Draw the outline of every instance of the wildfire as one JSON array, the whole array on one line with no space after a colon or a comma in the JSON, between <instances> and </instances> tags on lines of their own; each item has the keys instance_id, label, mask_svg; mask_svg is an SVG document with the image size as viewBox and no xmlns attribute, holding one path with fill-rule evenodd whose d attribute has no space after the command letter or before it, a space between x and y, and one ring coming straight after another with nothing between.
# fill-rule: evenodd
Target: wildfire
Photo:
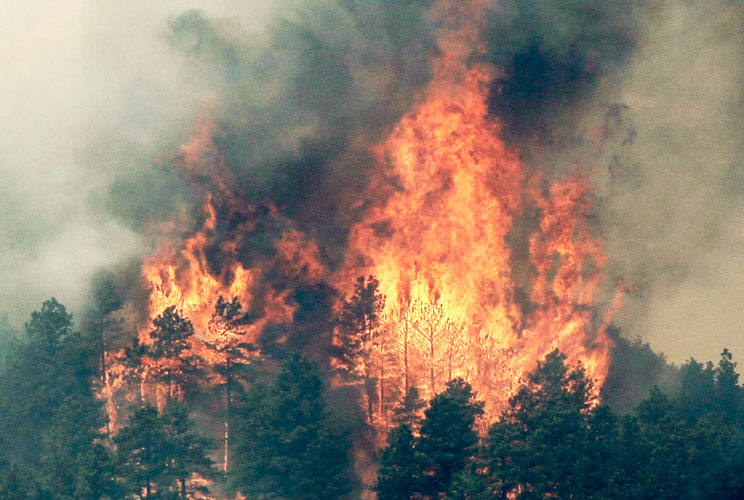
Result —
<instances>
[{"instance_id":1,"label":"wildfire","mask_svg":"<svg viewBox=\"0 0 744 500\"><path fill-rule=\"evenodd\" d=\"M581 361L600 388L608 369L610 341L604 332L623 292L601 321L596 320L596 296L606 259L588 224L592 191L588 177L577 174L556 183L529 172L516 151L508 148L501 138L501 124L488 113L487 97L496 69L477 60L482 51L477 28L485 17L485 2L442 0L435 5L431 16L443 27L430 85L383 143L371 148L377 163L364 199L374 201L361 220L350 229L345 266L329 270L307 233L287 223L270 243L271 252L254 254L244 245L261 221L282 219L281 211L271 205L245 202L213 139L220 131L208 120L201 121L192 140L181 148L176 165L203 196L202 212L189 237L169 240L143 265L143 277L150 286L149 317L154 318L172 305L193 324L196 332L191 348L209 362L219 362L203 346L224 341L227 335L239 335L246 342L255 342L267 323L290 324L295 307L288 284L276 287L277 275L289 283L299 277L306 283L327 282L348 296L357 276L374 275L386 300L371 363L379 373L378 422L389 422L389 411L411 386L429 398L455 376L469 380L491 411L498 410L540 358L557 346L574 362ZM218 298L237 298L248 311L260 309L237 333L215 328L213 318ZM149 343L150 323L138 332L143 344ZM522 241L519 253L514 242Z\"/></svg>"}]
</instances>

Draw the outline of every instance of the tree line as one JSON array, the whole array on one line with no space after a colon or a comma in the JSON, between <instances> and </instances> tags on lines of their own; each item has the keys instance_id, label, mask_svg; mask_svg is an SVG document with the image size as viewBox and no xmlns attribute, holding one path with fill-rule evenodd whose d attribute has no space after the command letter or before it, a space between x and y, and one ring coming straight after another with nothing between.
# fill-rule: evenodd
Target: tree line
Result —
<instances>
[{"instance_id":1,"label":"tree line","mask_svg":"<svg viewBox=\"0 0 744 500\"><path fill-rule=\"evenodd\" d=\"M329 404L328 370L297 353L284 356L279 366L260 368L255 346L245 342L239 328L249 320L239 301L219 299L210 327L214 330L205 348L210 357L209 369L191 348L194 327L173 308L168 308L153 320L147 345L136 339L119 355L133 397L119 428L108 425L107 396L101 390L113 359L104 355L117 321L110 313L121 306L100 293L101 307L82 334L63 305L51 298L32 314L23 334L5 346L0 367L0 498L12 500L174 499L201 498L209 488L213 496L232 497L238 491L250 499L311 499L358 498L364 489L352 464L360 437ZM679 389L668 395L654 388L632 413L622 415L595 400L595 391L581 366L568 367L560 351L550 353L520 386L501 415L484 415L483 404L466 381L451 377L427 403L411 381L404 394L379 383L385 379L376 358L361 362L377 346L375 329L382 303L375 280L360 279L354 295L344 304L339 323L346 340L335 349L341 377L360 391L357 402L364 415L377 414L386 391L399 397L388 409L391 426L385 446L371 453L379 467L373 488L378 499L521 499L554 498L599 499L661 499L744 498L744 399L731 353L725 349L717 365L691 360L679 368ZM199 416L199 386L205 377L211 382L210 404L217 403L225 427L218 433ZM159 407L142 391L144 377L152 377L164 399Z\"/></svg>"},{"instance_id":2,"label":"tree line","mask_svg":"<svg viewBox=\"0 0 744 500\"><path fill-rule=\"evenodd\" d=\"M271 382L253 382L243 396L232 420L235 424L234 464L228 477L215 464L217 442L192 417L186 398L178 397L186 392L199 364L188 351L188 339L194 333L191 324L170 307L153 320L152 343L145 347L136 342L124 352L133 378L142 377L141 358L151 355L155 363L153 369L167 397L161 410L151 404L140 394L131 407L126 422L113 432L106 424L105 402L96 393L101 378L100 336L78 332L64 306L54 299L45 302L25 326L25 334L13 340L8 347L0 375L0 498L9 500L200 499L211 484L230 497L236 490L269 493L278 498L336 498L352 490L348 456L349 436L328 424L323 377L313 362L298 355L288 357ZM210 347L223 357L216 368L223 376L229 407L231 384L244 367L242 350L250 346L224 340ZM220 300L217 308L222 322L229 323L240 309L237 303Z\"/></svg>"}]
</instances>

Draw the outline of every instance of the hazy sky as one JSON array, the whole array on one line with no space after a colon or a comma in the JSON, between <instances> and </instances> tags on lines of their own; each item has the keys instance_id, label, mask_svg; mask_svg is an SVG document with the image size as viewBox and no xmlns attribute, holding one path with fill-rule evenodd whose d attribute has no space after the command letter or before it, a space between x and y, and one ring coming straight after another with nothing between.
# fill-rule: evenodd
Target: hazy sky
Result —
<instances>
[{"instance_id":1,"label":"hazy sky","mask_svg":"<svg viewBox=\"0 0 744 500\"><path fill-rule=\"evenodd\" d=\"M119 169L127 168L131 151L154 153L187 129L210 96L199 82L188 81L188 67L166 44L167 24L184 11L197 8L212 16L239 16L243 29L260 31L272 2L165 0L152 1L74 0L32 0L19 2L0 2L0 69L0 277L0 308L21 319L52 294L69 305L79 306L87 294L88 279L94 270L147 250L142 239L118 222L101 214L90 201L103 195Z\"/></svg>"},{"instance_id":2,"label":"hazy sky","mask_svg":"<svg viewBox=\"0 0 744 500\"><path fill-rule=\"evenodd\" d=\"M97 269L151 251L149 242L99 209L112 181L126 169L138 169L184 139L198 114L209 108L215 97L207 78L190 68L190 60L167 44L168 23L187 10L200 9L206 18L218 19L245 39L261 39L278 2L226 0L179 1L29 0L0 3L0 225L0 309L19 321L51 294L74 308L85 301L89 276ZM622 117L635 134L632 143L617 150L621 174L601 166L597 168L598 215L611 261L609 277L635 285L617 322L632 337L639 335L677 362L693 355L700 359L715 359L724 345L739 354L744 352L744 112L744 8L739 1L658 1L641 16L638 44L621 72L607 74L594 89L594 95L571 114L575 128L591 127L610 103L628 106Z\"/></svg>"}]
</instances>

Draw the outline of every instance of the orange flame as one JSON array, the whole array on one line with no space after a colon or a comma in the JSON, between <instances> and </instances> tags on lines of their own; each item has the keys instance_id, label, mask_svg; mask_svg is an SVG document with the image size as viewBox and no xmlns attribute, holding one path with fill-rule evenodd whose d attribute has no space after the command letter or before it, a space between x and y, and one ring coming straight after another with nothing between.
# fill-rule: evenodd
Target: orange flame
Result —
<instances>
[{"instance_id":1,"label":"orange flame","mask_svg":"<svg viewBox=\"0 0 744 500\"><path fill-rule=\"evenodd\" d=\"M487 114L488 85L496 71L487 65L469 62L480 50L476 27L484 14L484 2L441 1L437 4L435 15L446 16L447 32L440 42L441 55L435 60L433 81L419 101L375 151L380 164L369 198L382 199L351 232L348 266L339 274L338 285L351 283L354 275L375 274L386 297L384 314L388 323L382 334L394 336L398 342L409 342L413 358L403 369L429 397L443 389L447 380L456 376L468 378L493 411L499 408L538 359L557 346L574 362L581 361L599 388L607 372L610 346L603 327L592 329L592 306L605 261L599 241L592 237L588 224L592 191L587 178L576 175L552 185L537 176L527 183L528 175L516 152L507 148L500 137L501 125ZM507 242L516 218L522 214L527 202L539 211L539 228L529 239L530 264L534 267L530 308L517 301L511 250Z\"/></svg>"},{"instance_id":2,"label":"orange flame","mask_svg":"<svg viewBox=\"0 0 744 500\"><path fill-rule=\"evenodd\" d=\"M431 83L385 141L372 149L378 167L372 176L365 198L374 202L362 220L351 228L346 264L333 272L324 266L317 245L298 229L288 229L272 244L275 252L269 259L248 264L241 260L240 238L255 228L254 208L244 202L213 138L219 131L211 122L202 119L192 140L181 148L177 166L205 193L200 225L186 240L166 243L143 265L143 276L150 285L149 318L154 318L169 306L176 306L194 325L198 335L192 347L210 362L219 362L204 350L203 341L214 343L225 333L209 326L218 297L237 297L247 308L259 300L266 314L239 333L252 342L268 322L290 323L294 311L286 291L264 286L271 268L277 266L312 283L327 281L346 293L358 275L374 274L386 299L375 364L391 363L379 380L392 386L379 393L400 398L404 386L417 386L425 398L443 389L446 381L456 376L468 379L492 412L498 410L540 358L556 347L565 352L570 362L582 362L599 389L608 371L610 341L604 332L623 295L620 287L615 304L596 327L596 297L606 259L599 240L593 237L588 223L592 191L588 177L576 174L554 184L539 175L530 175L516 151L507 147L501 137L501 124L489 115L487 97L496 69L477 60L483 51L477 26L483 25L487 3L482 0L440 0L432 9L432 20L443 27ZM518 253L510 244L527 220L533 220L531 235L523 235L525 251ZM238 224L225 231L224 213L240 215ZM377 413L381 422L387 422L384 400ZM140 330L141 341L148 343L149 324ZM209 259L216 244L219 264ZM260 209L276 214L278 209L264 205Z\"/></svg>"}]
</instances>

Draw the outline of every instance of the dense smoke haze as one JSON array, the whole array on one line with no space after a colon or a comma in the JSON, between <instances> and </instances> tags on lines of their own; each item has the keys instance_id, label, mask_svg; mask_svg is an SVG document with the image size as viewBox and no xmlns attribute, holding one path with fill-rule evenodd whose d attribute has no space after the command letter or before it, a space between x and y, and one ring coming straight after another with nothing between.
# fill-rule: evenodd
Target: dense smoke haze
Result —
<instances>
[{"instance_id":1,"label":"dense smoke haze","mask_svg":"<svg viewBox=\"0 0 744 500\"><path fill-rule=\"evenodd\" d=\"M243 196L256 201L267 200L282 208L290 223L316 240L324 260L333 268L343 257L349 225L361 216L344 210L349 198L361 195L372 160L368 146L378 144L415 101L417 91L430 80L436 25L426 14L430 2L424 0L275 2L237 1L96 2L80 0L61 4L38 0L0 7L0 28L7 40L0 49L0 109L4 110L0 138L0 278L0 311L17 324L52 294L78 312L84 307L91 278L101 268L118 269L153 252L163 231L184 231L201 196L172 167L175 155L204 118L213 120L221 131L215 138ZM618 281L626 283L626 302L614 321L628 337L640 336L677 363L690 356L714 360L724 345L740 356L744 349L744 322L738 306L744 293L744 168L743 103L744 10L736 1L594 2L573 0L521 2L491 2L485 58L499 71L491 89L490 112L504 123L503 136L533 170L557 179L576 169L591 173L596 190L593 221L610 260L604 276L608 299Z\"/></svg>"}]
</instances>

